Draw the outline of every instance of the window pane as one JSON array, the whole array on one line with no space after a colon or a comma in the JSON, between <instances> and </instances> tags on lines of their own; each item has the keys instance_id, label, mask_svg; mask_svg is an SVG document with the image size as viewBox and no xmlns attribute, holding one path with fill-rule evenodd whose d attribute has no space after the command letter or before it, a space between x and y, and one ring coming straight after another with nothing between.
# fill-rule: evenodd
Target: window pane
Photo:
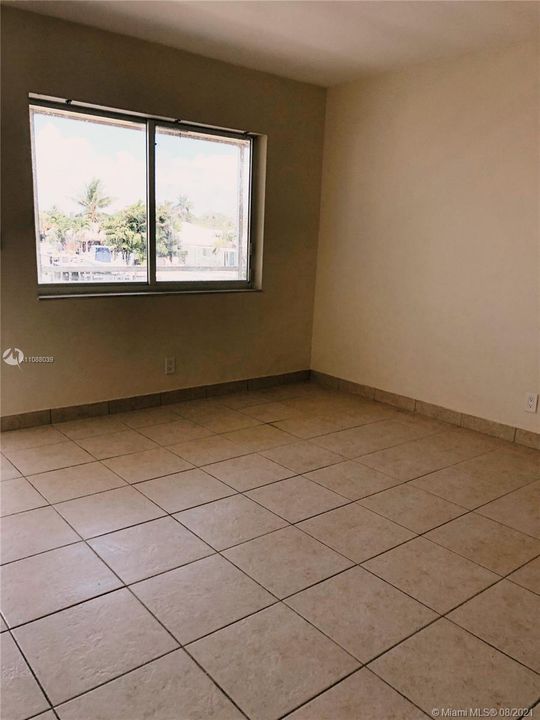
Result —
<instances>
[{"instance_id":1,"label":"window pane","mask_svg":"<svg viewBox=\"0 0 540 720\"><path fill-rule=\"evenodd\" d=\"M146 133L144 124L120 121L65 111L31 107L37 238L38 283L86 283L147 282L146 186Z\"/></svg>"},{"instance_id":2,"label":"window pane","mask_svg":"<svg viewBox=\"0 0 540 720\"><path fill-rule=\"evenodd\" d=\"M249 178L250 172L250 141L162 127L156 127L156 280L163 282L186 281L235 281L248 279Z\"/></svg>"}]
</instances>

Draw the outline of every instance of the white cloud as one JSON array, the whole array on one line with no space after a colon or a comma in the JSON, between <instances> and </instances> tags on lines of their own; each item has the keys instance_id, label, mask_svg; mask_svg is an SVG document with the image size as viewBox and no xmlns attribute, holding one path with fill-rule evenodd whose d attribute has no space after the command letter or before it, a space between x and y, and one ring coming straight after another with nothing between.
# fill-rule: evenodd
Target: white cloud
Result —
<instances>
[{"instance_id":1,"label":"white cloud","mask_svg":"<svg viewBox=\"0 0 540 720\"><path fill-rule=\"evenodd\" d=\"M44 210L55 204L67 211L76 211L80 210L74 198L81 194L87 183L94 177L101 179L106 193L114 199L109 209L114 210L145 197L145 165L144 154L140 159L127 152L116 152L108 154L100 154L88 140L82 137L67 138L51 123L47 123L36 134L36 163L40 205Z\"/></svg>"},{"instance_id":2,"label":"white cloud","mask_svg":"<svg viewBox=\"0 0 540 720\"><path fill-rule=\"evenodd\" d=\"M65 137L53 122L48 122L36 131L36 160L40 207L45 210L56 204L66 212L78 212L80 208L74 199L81 193L88 182L94 177L102 179L105 192L114 199L108 210L116 210L145 197L145 156L144 151L138 156L126 151L101 152L85 137ZM200 154L193 157L162 157L158 167L159 173L157 181L158 200L173 200L181 194L186 194L193 204L195 213L222 212L234 217L236 212L238 185L238 165L235 157L221 154Z\"/></svg>"},{"instance_id":3,"label":"white cloud","mask_svg":"<svg viewBox=\"0 0 540 720\"><path fill-rule=\"evenodd\" d=\"M198 155L193 158L163 158L158 164L157 187L157 196L158 202L162 200L171 200L184 193L192 201L195 213L210 212L221 212L234 217L236 212L238 192L238 167L236 159L231 156L217 155Z\"/></svg>"}]
</instances>

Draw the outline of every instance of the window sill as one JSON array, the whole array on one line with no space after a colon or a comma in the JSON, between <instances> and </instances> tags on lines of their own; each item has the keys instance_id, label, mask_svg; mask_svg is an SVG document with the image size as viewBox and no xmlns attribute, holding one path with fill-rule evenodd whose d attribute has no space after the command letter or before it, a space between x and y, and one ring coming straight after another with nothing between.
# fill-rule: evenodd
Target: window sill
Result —
<instances>
[{"instance_id":1,"label":"window sill","mask_svg":"<svg viewBox=\"0 0 540 720\"><path fill-rule=\"evenodd\" d=\"M135 297L173 295L229 294L232 293L262 293L262 288L217 288L215 289L194 289L172 290L149 290L143 291L139 290L127 291L122 290L116 291L105 291L89 290L88 292L66 293L42 293L38 292L38 300L61 300L83 298Z\"/></svg>"}]
</instances>

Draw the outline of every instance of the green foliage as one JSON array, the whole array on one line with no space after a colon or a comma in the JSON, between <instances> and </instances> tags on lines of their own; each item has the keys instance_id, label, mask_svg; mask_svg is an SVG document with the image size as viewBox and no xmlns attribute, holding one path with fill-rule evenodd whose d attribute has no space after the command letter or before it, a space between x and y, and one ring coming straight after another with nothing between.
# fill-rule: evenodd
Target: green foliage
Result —
<instances>
[{"instance_id":1,"label":"green foliage","mask_svg":"<svg viewBox=\"0 0 540 720\"><path fill-rule=\"evenodd\" d=\"M228 216L220 213L215 213L211 214L206 214L198 218L197 219L198 224L216 230L216 247L227 247L236 242L237 240L237 233L234 224Z\"/></svg>"},{"instance_id":2,"label":"green foliage","mask_svg":"<svg viewBox=\"0 0 540 720\"><path fill-rule=\"evenodd\" d=\"M171 259L180 252L181 248L180 246L179 233L181 229L181 220L177 205L168 202L161 205L156 208L156 249L158 257L165 257Z\"/></svg>"},{"instance_id":3,"label":"green foliage","mask_svg":"<svg viewBox=\"0 0 540 720\"><path fill-rule=\"evenodd\" d=\"M207 213L197 218L197 224L208 228L228 231L229 230L233 230L233 224L230 218L226 215L222 213Z\"/></svg>"},{"instance_id":4,"label":"green foliage","mask_svg":"<svg viewBox=\"0 0 540 720\"><path fill-rule=\"evenodd\" d=\"M232 229L224 229L216 232L216 247L229 247L236 242L237 238L236 232Z\"/></svg>"},{"instance_id":5,"label":"green foliage","mask_svg":"<svg viewBox=\"0 0 540 720\"><path fill-rule=\"evenodd\" d=\"M106 233L109 247L119 253L127 262L132 254L136 264L144 264L146 251L146 206L140 201L116 213L105 218L103 226Z\"/></svg>"},{"instance_id":6,"label":"green foliage","mask_svg":"<svg viewBox=\"0 0 540 720\"><path fill-rule=\"evenodd\" d=\"M101 180L97 178L93 178L86 187L82 195L77 199L77 203L83 208L82 213L88 217L91 222L97 222L100 215L100 211L111 204L112 198L104 194Z\"/></svg>"},{"instance_id":7,"label":"green foliage","mask_svg":"<svg viewBox=\"0 0 540 720\"><path fill-rule=\"evenodd\" d=\"M87 219L80 216L74 217L66 214L54 205L49 211L41 213L40 218L40 229L42 236L51 242L57 242L62 246L79 231L87 225Z\"/></svg>"},{"instance_id":8,"label":"green foliage","mask_svg":"<svg viewBox=\"0 0 540 720\"><path fill-rule=\"evenodd\" d=\"M192 203L186 195L181 194L178 198L173 207L177 213L180 219L189 222L192 220Z\"/></svg>"},{"instance_id":9,"label":"green foliage","mask_svg":"<svg viewBox=\"0 0 540 720\"><path fill-rule=\"evenodd\" d=\"M76 202L84 209L78 214L66 214L55 206L40 214L40 234L42 239L62 247L71 241L78 243L80 248L86 247L85 243L96 244L102 231L106 234L106 245L126 262L133 260L135 264L144 263L146 254L146 205L142 200L114 213L106 213L102 211L111 204L112 199L105 195L101 181L95 178L90 181ZM180 235L182 221L189 222L192 218L192 204L187 196L181 195L176 202L166 202L156 207L156 250L159 257L171 259L182 254Z\"/></svg>"}]
</instances>

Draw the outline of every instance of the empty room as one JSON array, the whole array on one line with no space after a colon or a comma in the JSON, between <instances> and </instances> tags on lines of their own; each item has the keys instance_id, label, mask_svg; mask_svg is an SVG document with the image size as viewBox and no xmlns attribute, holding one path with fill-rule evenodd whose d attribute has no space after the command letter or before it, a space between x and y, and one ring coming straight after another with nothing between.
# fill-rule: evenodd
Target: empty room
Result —
<instances>
[{"instance_id":1,"label":"empty room","mask_svg":"<svg viewBox=\"0 0 540 720\"><path fill-rule=\"evenodd\" d=\"M424 720L428 718L535 718L540 708L540 1L470 0L1 0L1 246L0 719L7 720Z\"/></svg>"}]
</instances>

